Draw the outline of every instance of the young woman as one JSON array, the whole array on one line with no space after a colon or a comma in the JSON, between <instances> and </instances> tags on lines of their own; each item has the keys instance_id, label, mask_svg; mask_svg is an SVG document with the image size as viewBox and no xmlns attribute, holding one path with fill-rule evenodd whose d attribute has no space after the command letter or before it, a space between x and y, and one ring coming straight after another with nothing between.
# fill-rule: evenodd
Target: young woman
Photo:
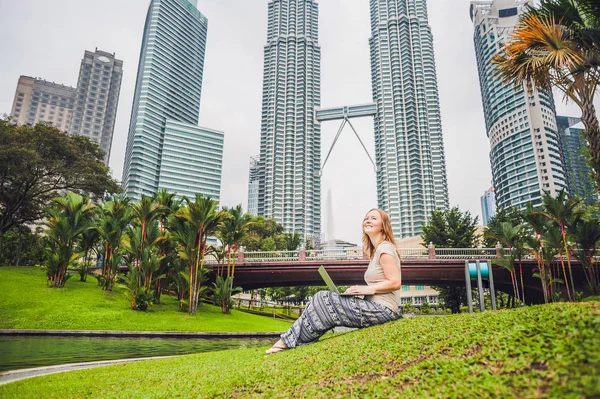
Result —
<instances>
[{"instance_id":1,"label":"young woman","mask_svg":"<svg viewBox=\"0 0 600 399\"><path fill-rule=\"evenodd\" d=\"M342 296L329 291L319 291L308 304L305 310L288 331L281 335L281 339L274 344L266 353L274 353L314 342L326 332L336 326L341 326L358 328L367 327L395 320L401 317L398 312L399 302L399 294L401 286L401 273L400 262L389 217L384 211L377 209L371 209L364 218L362 225L364 250L369 254L371 260L364 276L366 285L358 285L349 287L345 293L365 296L363 300L358 296Z\"/></svg>"}]
</instances>

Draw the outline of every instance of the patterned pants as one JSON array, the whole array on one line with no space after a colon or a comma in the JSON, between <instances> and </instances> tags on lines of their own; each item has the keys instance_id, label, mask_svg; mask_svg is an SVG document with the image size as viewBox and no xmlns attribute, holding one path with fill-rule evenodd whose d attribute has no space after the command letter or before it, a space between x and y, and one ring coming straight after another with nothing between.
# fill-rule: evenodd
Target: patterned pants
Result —
<instances>
[{"instance_id":1,"label":"patterned pants","mask_svg":"<svg viewBox=\"0 0 600 399\"><path fill-rule=\"evenodd\" d=\"M394 312L388 308L370 301L353 296L344 296L328 291L319 291L308 304L305 310L288 331L282 334L281 338L288 348L292 348L307 344L315 341L326 332L336 326L359 328L367 327L395 320L401 317L399 313Z\"/></svg>"}]
</instances>

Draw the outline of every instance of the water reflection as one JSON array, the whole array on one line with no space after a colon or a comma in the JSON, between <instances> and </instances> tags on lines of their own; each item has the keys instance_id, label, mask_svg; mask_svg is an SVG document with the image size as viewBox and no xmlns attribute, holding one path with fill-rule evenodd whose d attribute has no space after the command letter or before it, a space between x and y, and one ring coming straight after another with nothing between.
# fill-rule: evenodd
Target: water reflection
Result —
<instances>
[{"instance_id":1,"label":"water reflection","mask_svg":"<svg viewBox=\"0 0 600 399\"><path fill-rule=\"evenodd\" d=\"M0 337L0 372L18 369L81 362L143 357L175 355L242 348L246 348L271 345L273 339L269 338L225 339L137 338L60 337Z\"/></svg>"}]
</instances>

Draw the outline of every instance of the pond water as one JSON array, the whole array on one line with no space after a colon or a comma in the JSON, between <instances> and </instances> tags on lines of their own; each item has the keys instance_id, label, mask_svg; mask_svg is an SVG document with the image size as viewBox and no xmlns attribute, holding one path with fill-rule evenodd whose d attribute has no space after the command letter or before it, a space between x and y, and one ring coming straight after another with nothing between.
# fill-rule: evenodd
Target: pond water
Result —
<instances>
[{"instance_id":1,"label":"pond water","mask_svg":"<svg viewBox=\"0 0 600 399\"><path fill-rule=\"evenodd\" d=\"M8 337L2 336L0 340L0 372L19 369L71 363L143 357L176 355L232 349L268 346L273 343L273 338L215 339L148 338L62 337Z\"/></svg>"}]
</instances>

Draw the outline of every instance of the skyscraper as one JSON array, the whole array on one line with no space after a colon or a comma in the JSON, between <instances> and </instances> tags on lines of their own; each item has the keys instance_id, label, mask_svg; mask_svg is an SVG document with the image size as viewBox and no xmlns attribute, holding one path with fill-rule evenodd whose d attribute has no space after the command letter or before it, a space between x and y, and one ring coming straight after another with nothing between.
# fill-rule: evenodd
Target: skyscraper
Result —
<instances>
[{"instance_id":1,"label":"skyscraper","mask_svg":"<svg viewBox=\"0 0 600 399\"><path fill-rule=\"evenodd\" d=\"M580 118L561 116L556 117L559 132L561 136L562 151L564 155L566 170L569 182L568 191L571 196L576 195L582 198L588 204L593 204L597 201L598 196L595 192L594 183L591 177L591 169L586 161L587 147L587 143L583 133L584 127Z\"/></svg>"},{"instance_id":2,"label":"skyscraper","mask_svg":"<svg viewBox=\"0 0 600 399\"><path fill-rule=\"evenodd\" d=\"M320 233L321 201L321 185L318 173L320 166L320 124L314 120L314 108L320 106L320 48L318 44L318 5L316 0L271 0L268 4L268 19L267 42L264 48L264 65L259 178L258 213L274 219L283 225L285 230L296 232L305 237Z\"/></svg>"},{"instance_id":3,"label":"skyscraper","mask_svg":"<svg viewBox=\"0 0 600 399\"><path fill-rule=\"evenodd\" d=\"M487 134L491 147L490 157L497 204L498 208L517 207L522 209L530 201L535 207L541 203L541 195L547 190L552 196L567 186L564 162L561 152L554 101L551 92L544 92L504 83L495 74L495 66L491 64L492 57L499 52L502 45L508 38L519 18L528 6L533 6L533 0L488 0L471 2L470 13L474 26L474 41Z\"/></svg>"},{"instance_id":4,"label":"skyscraper","mask_svg":"<svg viewBox=\"0 0 600 399\"><path fill-rule=\"evenodd\" d=\"M259 183L259 156L254 156L250 157L249 170L248 197L248 203L247 212L252 215L257 216L258 214L258 205Z\"/></svg>"},{"instance_id":5,"label":"skyscraper","mask_svg":"<svg viewBox=\"0 0 600 399\"><path fill-rule=\"evenodd\" d=\"M489 189L485 191L484 195L480 197L481 206L482 212L482 222L483 226L487 226L490 219L495 213L496 209L496 205L495 192L494 187L490 187Z\"/></svg>"},{"instance_id":6,"label":"skyscraper","mask_svg":"<svg viewBox=\"0 0 600 399\"><path fill-rule=\"evenodd\" d=\"M165 188L179 195L201 193L219 201L223 143L223 132L198 127L198 119L207 33L207 19L196 9L196 0L152 0L149 7L144 30L130 124L123 176L123 184L126 194L134 199L139 199L142 194L152 195L160 189Z\"/></svg>"},{"instance_id":7,"label":"skyscraper","mask_svg":"<svg viewBox=\"0 0 600 399\"><path fill-rule=\"evenodd\" d=\"M26 124L33 125L42 121L52 122L57 128L63 131L69 131L71 123L76 92L75 88L40 79L27 76L20 76L15 93L11 116L13 121L18 124Z\"/></svg>"},{"instance_id":8,"label":"skyscraper","mask_svg":"<svg viewBox=\"0 0 600 399\"><path fill-rule=\"evenodd\" d=\"M111 149L123 70L123 62L115 58L115 54L100 51L96 48L95 52L86 51L82 60L79 75L70 133L85 136L98 143L105 154L104 160L105 164L109 163Z\"/></svg>"},{"instance_id":9,"label":"skyscraper","mask_svg":"<svg viewBox=\"0 0 600 399\"><path fill-rule=\"evenodd\" d=\"M422 226L427 220L433 209L448 208L447 180L432 35L428 22L426 0L370 0L371 36L369 40L371 59L372 94L378 110L374 120L376 163L378 167L377 178L378 205L390 215L394 231L398 238L414 236L422 233Z\"/></svg>"}]
</instances>

